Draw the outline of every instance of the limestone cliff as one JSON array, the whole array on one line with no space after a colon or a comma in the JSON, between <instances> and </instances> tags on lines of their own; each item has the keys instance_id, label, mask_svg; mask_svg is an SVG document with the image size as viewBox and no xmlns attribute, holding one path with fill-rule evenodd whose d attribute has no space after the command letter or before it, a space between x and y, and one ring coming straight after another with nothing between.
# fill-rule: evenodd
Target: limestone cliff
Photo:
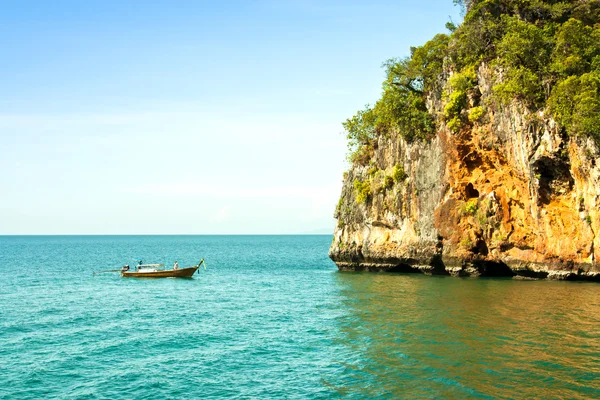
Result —
<instances>
[{"instance_id":1,"label":"limestone cliff","mask_svg":"<svg viewBox=\"0 0 600 400\"><path fill-rule=\"evenodd\" d=\"M483 62L476 67L477 82L468 99L469 107L485 103L485 112L477 120L458 129L450 129L442 117L446 105L452 71L446 69L427 96L427 109L436 122L435 134L424 140L407 140L397 129L376 136L367 162L353 164L345 175L341 198L335 213L338 222L329 254L341 270L398 271L459 276L515 276L541 278L600 280L600 180L599 149L594 139L581 135L568 135L551 116L543 111L532 111L518 99L505 106L494 99L492 85L500 79L502 71ZM360 200L356 182L370 182L369 195Z\"/></svg>"}]
</instances>

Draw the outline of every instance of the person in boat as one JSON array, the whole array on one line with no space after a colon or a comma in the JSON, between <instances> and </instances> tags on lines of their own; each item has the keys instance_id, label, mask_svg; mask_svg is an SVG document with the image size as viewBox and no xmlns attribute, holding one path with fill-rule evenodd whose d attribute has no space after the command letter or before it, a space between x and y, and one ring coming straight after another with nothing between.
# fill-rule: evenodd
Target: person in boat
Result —
<instances>
[{"instance_id":1,"label":"person in boat","mask_svg":"<svg viewBox=\"0 0 600 400\"><path fill-rule=\"evenodd\" d=\"M124 271L128 271L130 269L129 264L128 266L127 264L123 266L122 270Z\"/></svg>"},{"instance_id":2,"label":"person in boat","mask_svg":"<svg viewBox=\"0 0 600 400\"><path fill-rule=\"evenodd\" d=\"M177 270L178 268L178 263L179 262L175 261L173 267L174 270Z\"/></svg>"}]
</instances>

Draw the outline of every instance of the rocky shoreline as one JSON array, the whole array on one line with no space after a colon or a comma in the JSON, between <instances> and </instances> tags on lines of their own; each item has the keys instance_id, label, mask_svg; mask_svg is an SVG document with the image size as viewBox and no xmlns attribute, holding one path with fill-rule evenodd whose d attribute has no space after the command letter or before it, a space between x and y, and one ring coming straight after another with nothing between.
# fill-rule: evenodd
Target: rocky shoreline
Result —
<instances>
[{"instance_id":1,"label":"rocky shoreline","mask_svg":"<svg viewBox=\"0 0 600 400\"><path fill-rule=\"evenodd\" d=\"M354 163L346 174L341 196L335 215L338 222L329 255L341 271L419 272L431 275L472 276L510 276L523 278L600 281L600 237L595 233L600 231L600 163L596 163L600 152L592 138L567 137L554 120L542 112L534 113L518 102L505 106L495 103L491 83L497 81L499 72L482 63L477 72L477 94L468 100L473 104L486 104L486 115L481 120L457 132L451 130L439 119L436 135L428 140L408 141L396 131L377 137L372 156L367 163ZM439 88L428 97L428 110L433 115L441 115L447 102L443 96L453 72L447 70ZM365 201L359 201L356 182L369 182L372 191ZM398 167L405 171L404 179L392 182L389 178Z\"/></svg>"}]
</instances>

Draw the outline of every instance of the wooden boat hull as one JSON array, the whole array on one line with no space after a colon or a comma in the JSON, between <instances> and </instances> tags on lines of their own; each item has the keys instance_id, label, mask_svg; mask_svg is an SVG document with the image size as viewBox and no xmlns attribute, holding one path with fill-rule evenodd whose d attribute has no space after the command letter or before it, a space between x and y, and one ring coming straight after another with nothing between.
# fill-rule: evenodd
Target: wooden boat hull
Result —
<instances>
[{"instance_id":1,"label":"wooden boat hull","mask_svg":"<svg viewBox=\"0 0 600 400\"><path fill-rule=\"evenodd\" d=\"M165 278L169 277L186 278L191 278L200 266L196 266L174 270L148 271L149 272L126 271L121 271L122 277L151 278Z\"/></svg>"}]
</instances>

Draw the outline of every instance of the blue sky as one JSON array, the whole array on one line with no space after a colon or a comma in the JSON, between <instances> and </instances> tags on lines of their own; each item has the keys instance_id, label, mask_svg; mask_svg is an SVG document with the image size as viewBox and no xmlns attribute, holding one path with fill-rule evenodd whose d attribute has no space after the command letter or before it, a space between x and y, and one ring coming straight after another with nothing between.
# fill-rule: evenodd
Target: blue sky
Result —
<instances>
[{"instance_id":1,"label":"blue sky","mask_svg":"<svg viewBox=\"0 0 600 400\"><path fill-rule=\"evenodd\" d=\"M460 21L460 10L449 0L411 2L385 1L118 1L4 1L0 18L0 45L3 50L0 79L0 234L245 234L331 232L334 224L333 213L341 188L346 148L341 122L379 97L383 77L382 62L389 58L408 55L410 45L419 45L443 30L449 18Z\"/></svg>"}]
</instances>

